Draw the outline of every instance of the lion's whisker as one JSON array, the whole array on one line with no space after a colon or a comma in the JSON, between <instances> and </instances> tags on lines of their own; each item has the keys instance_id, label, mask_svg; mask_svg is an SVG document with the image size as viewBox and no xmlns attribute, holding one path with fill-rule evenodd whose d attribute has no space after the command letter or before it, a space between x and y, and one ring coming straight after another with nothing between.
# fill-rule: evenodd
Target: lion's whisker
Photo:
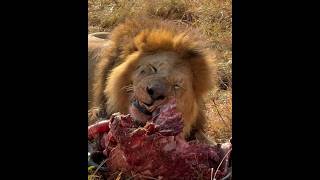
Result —
<instances>
[{"instance_id":1,"label":"lion's whisker","mask_svg":"<svg viewBox=\"0 0 320 180\"><path fill-rule=\"evenodd\" d=\"M133 90L133 85L130 84L130 85L125 86L121 88L121 90L125 90L127 92L132 92Z\"/></svg>"}]
</instances>

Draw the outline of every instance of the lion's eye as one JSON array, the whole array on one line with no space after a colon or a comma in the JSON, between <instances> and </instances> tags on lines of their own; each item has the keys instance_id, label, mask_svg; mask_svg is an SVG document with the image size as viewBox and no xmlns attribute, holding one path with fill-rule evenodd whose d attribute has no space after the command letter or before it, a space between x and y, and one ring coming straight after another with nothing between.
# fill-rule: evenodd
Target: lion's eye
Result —
<instances>
[{"instance_id":1,"label":"lion's eye","mask_svg":"<svg viewBox=\"0 0 320 180\"><path fill-rule=\"evenodd\" d=\"M158 71L157 70L154 66L150 65L151 68L154 73Z\"/></svg>"},{"instance_id":2,"label":"lion's eye","mask_svg":"<svg viewBox=\"0 0 320 180\"><path fill-rule=\"evenodd\" d=\"M175 84L174 87L175 90L182 88L177 84Z\"/></svg>"},{"instance_id":3,"label":"lion's eye","mask_svg":"<svg viewBox=\"0 0 320 180\"><path fill-rule=\"evenodd\" d=\"M135 69L139 69L141 66L141 65L139 65L135 67L137 68Z\"/></svg>"}]
</instances>

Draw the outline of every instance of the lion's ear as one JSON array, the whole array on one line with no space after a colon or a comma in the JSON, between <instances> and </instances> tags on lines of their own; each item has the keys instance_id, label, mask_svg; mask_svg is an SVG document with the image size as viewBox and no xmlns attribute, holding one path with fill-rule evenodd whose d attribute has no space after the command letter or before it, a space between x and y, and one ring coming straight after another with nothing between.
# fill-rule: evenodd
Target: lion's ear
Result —
<instances>
[{"instance_id":1,"label":"lion's ear","mask_svg":"<svg viewBox=\"0 0 320 180\"><path fill-rule=\"evenodd\" d=\"M215 55L213 54L201 53L197 52L200 54L189 54L194 58L189 58L189 63L190 63L194 78L193 81L193 87L197 96L201 96L208 92L211 89L216 86L217 74L216 75Z\"/></svg>"},{"instance_id":2,"label":"lion's ear","mask_svg":"<svg viewBox=\"0 0 320 180\"><path fill-rule=\"evenodd\" d=\"M175 36L173 40L173 46L175 51L179 54L180 54L181 58L186 59L201 59L203 55L202 48L203 50L203 45L196 39L195 39L189 34L186 31Z\"/></svg>"},{"instance_id":3,"label":"lion's ear","mask_svg":"<svg viewBox=\"0 0 320 180\"><path fill-rule=\"evenodd\" d=\"M198 59L200 58L201 60L202 54L199 50L195 49L189 49L185 50L182 54L182 58L185 59Z\"/></svg>"}]
</instances>

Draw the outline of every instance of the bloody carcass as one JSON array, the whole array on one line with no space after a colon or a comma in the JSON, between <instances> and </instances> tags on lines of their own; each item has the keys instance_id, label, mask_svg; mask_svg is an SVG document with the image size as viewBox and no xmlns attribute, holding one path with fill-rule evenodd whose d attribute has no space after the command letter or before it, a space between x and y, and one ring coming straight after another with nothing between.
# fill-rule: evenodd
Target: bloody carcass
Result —
<instances>
[{"instance_id":1,"label":"bloody carcass","mask_svg":"<svg viewBox=\"0 0 320 180\"><path fill-rule=\"evenodd\" d=\"M220 179L226 176L229 172L229 153L231 150L231 144L227 144L224 148L219 145L214 146L205 144L201 144L195 141L187 142L181 135L183 124L181 113L176 111L176 107L175 100L173 99L159 109L159 114L155 116L143 126L138 122L134 120L130 115L124 115L117 113L112 115L110 119L98 122L88 127L89 140L98 139L99 143L94 150L103 152L105 159L106 174L110 175L120 171L124 176L129 176L138 179L156 178L157 179L213 179L211 178Z\"/></svg>"}]
</instances>

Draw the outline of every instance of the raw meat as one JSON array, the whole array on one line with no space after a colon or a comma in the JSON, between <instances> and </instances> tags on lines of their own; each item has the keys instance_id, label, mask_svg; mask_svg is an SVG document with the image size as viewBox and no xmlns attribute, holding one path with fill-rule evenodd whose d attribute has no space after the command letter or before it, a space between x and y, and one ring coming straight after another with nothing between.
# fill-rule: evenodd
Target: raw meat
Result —
<instances>
[{"instance_id":1,"label":"raw meat","mask_svg":"<svg viewBox=\"0 0 320 180\"><path fill-rule=\"evenodd\" d=\"M129 115L113 114L109 120L103 121L89 127L89 139L92 139L100 134L100 145L99 149L102 150L106 158L107 174L112 174L120 171L125 175L135 177L135 179L146 179L146 177L160 179L211 179L212 175L216 174L215 178L220 179L228 173L228 166L227 161L222 161L227 151L232 147L229 144L227 148L221 148L221 146L215 146L197 143L198 142L187 142L181 135L183 124L181 113L176 111L176 107L175 100L173 99L159 109L159 115L154 117L142 127Z\"/></svg>"}]
</instances>

